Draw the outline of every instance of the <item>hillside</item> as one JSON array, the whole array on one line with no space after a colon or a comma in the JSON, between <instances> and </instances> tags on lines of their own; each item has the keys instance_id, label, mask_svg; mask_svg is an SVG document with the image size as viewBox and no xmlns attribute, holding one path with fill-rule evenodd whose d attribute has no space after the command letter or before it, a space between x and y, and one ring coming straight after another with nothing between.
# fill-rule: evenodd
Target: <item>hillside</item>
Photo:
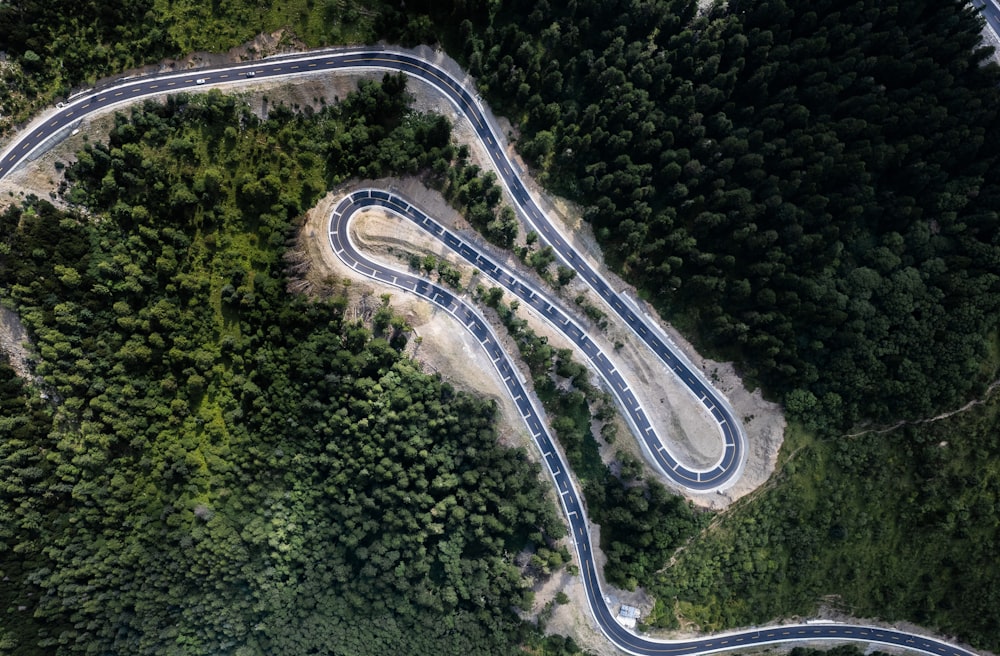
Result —
<instances>
[{"instance_id":1,"label":"hillside","mask_svg":"<svg viewBox=\"0 0 1000 656\"><path fill-rule=\"evenodd\" d=\"M309 119L279 110L263 123L230 97L214 94L145 105L117 118L109 144L87 145L69 172L74 209L64 211L36 198L0 212L0 283L34 338L42 386L27 390L7 365L0 367L3 579L0 645L16 653L314 653L331 645L350 655L414 650L425 653L575 653L573 642L546 640L509 609L531 603L526 571L511 560L524 549L558 567L555 542L565 532L526 453L497 444L494 405L456 390L400 354L410 331L386 303L366 319L348 317L346 299L313 300L286 292L284 245L299 217L333 178L352 169L335 134L371 165L397 171L375 154L411 152L418 168L443 155L449 133L431 130L436 118L409 114L402 79L388 77L383 84L367 83L340 104Z\"/></svg>"},{"instance_id":2,"label":"hillside","mask_svg":"<svg viewBox=\"0 0 1000 656\"><path fill-rule=\"evenodd\" d=\"M629 555L635 565L617 580L647 587L659 600L651 624L714 629L815 612L824 603L841 613L920 623L998 649L997 510L996 380L1000 361L1000 186L998 182L1000 71L980 45L980 20L964 2L733 1L703 10L684 0L383 3L300 2L251 20L252 4L101 0L87 3L0 3L0 42L8 44L0 108L9 125L78 84L195 49L224 50L279 28L286 48L352 41L440 42L476 76L484 97L511 120L519 151L547 188L579 203L614 267L703 350L736 362L741 374L784 405L793 422L776 477L728 513L698 520L707 526L672 558L664 544ZM351 325L336 304L320 309L283 296L280 256L290 225L326 189L370 160L391 172L406 152L414 172L448 164L455 156L432 124L414 128L391 87L372 104L338 107L327 132L303 133L301 119L284 110L257 125L223 98L184 106L184 121L151 109L117 125L119 143L88 148L69 175L69 213L36 201L7 208L1 232L3 284L40 345L39 369L64 403L55 411L35 403L4 368L5 427L19 436L5 442L8 553L29 554L2 592L7 604L72 628L56 636L43 633L46 647L119 638L95 633L106 611L138 623L125 608L209 592L213 579L224 595L197 607L190 634L161 636L197 648L229 645L232 621L201 622L237 590L253 590L255 606L230 606L245 638L263 615L267 640L293 640L278 629L337 611L361 654L422 625L430 646L488 644L501 652L531 640L510 614L479 608L465 585L466 574L507 607L522 602L523 591L501 555L526 540L548 548L558 528L527 464L493 445L490 409L413 369L397 352L403 326ZM443 448L463 480L479 481L490 467L507 468L515 487L475 520L497 532L479 536L464 513L451 512L456 532L476 537L434 553L427 570L394 570L406 552L335 498L336 522L363 532L373 564L316 551L281 570L278 552L248 566L208 549L206 563L173 589L165 583L220 516L206 500L220 493L232 514L248 513L240 496L271 513L256 519L284 536L290 499L328 494L329 450L297 417L314 412L313 430L378 442L406 428L361 423L375 402L405 414L439 406ZM120 587L115 556L140 511L124 502L105 518L97 510L144 487L166 537L146 535L136 544L173 545L157 559L130 550L121 564L154 572L162 586L129 591L118 606L95 601L87 582L100 579L105 601ZM370 566L385 575L383 585L360 597L332 596L312 615L290 618L275 611L289 596L300 576L320 587ZM384 643L367 644L347 611L368 603L413 622L385 628ZM403 468L378 449L357 454L349 471L406 478L429 463L423 452ZM428 627L442 617L477 619L459 641ZM268 555L285 543L259 535L239 537ZM286 457L285 441L306 439L306 463ZM452 457L471 438L484 463ZM122 632L123 643L162 630L159 624ZM265 375L288 395L270 398L255 377ZM140 456L159 434L169 447L149 460ZM309 567L328 556L337 566L315 579ZM457 429L458 412L478 418L475 430ZM308 146L332 140L344 146L337 154ZM495 527L500 510L525 522ZM347 365L332 375L311 358ZM967 413L931 420L981 398ZM451 547L471 555L456 570ZM672 506L657 490L642 498ZM242 144L246 128L261 144ZM335 532L314 537L339 545ZM236 534L219 525L220 542ZM17 597L29 583L34 599Z\"/></svg>"}]
</instances>

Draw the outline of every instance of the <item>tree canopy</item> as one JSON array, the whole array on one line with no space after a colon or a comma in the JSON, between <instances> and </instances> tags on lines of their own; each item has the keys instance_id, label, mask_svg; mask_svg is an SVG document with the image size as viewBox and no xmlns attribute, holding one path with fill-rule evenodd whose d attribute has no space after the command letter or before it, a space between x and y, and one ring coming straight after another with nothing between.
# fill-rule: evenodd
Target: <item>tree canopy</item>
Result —
<instances>
[{"instance_id":1,"label":"tree canopy","mask_svg":"<svg viewBox=\"0 0 1000 656\"><path fill-rule=\"evenodd\" d=\"M279 109L261 123L233 99L216 94L147 104L118 117L108 143L86 147L72 169L66 195L88 210L61 210L38 198L0 212L0 282L36 340L41 388L25 389L6 366L0 366L3 582L3 644L21 653L380 654L386 651L468 654L518 653L526 642L549 649L510 609L531 600L513 556L527 548L546 548L565 532L526 453L497 444L494 407L424 373L398 350L407 340L345 316L346 299L315 301L287 293L283 252L295 218L336 178L361 164L393 171L426 166L448 146L448 123L408 112L403 79L390 76L311 118ZM572 641L552 648L575 652Z\"/></svg>"},{"instance_id":2,"label":"tree canopy","mask_svg":"<svg viewBox=\"0 0 1000 656\"><path fill-rule=\"evenodd\" d=\"M984 363L998 319L997 233L998 69L980 43L981 20L970 5L958 2L737 1L697 14L694 2L629 0L611 2L454 3L448 8L466 19L459 29L466 60L488 98L517 120L524 134L518 148L551 185L580 201L613 262L663 311L694 330L704 344L740 361L744 373L788 400L790 412L824 430L857 422L921 415L962 402L995 372L996 362Z\"/></svg>"}]
</instances>

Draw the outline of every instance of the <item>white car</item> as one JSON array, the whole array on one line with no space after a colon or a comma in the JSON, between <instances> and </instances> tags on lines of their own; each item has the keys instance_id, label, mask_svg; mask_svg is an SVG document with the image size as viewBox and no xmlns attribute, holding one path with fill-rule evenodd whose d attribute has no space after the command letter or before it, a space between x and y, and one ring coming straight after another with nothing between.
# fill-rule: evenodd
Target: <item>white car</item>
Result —
<instances>
[{"instance_id":1,"label":"white car","mask_svg":"<svg viewBox=\"0 0 1000 656\"><path fill-rule=\"evenodd\" d=\"M196 84L201 85L206 83L206 79L204 78L199 78L197 79L196 80Z\"/></svg>"},{"instance_id":2,"label":"white car","mask_svg":"<svg viewBox=\"0 0 1000 656\"><path fill-rule=\"evenodd\" d=\"M247 72L246 73L246 77L251 78L255 77L255 72L253 71L249 71Z\"/></svg>"}]
</instances>

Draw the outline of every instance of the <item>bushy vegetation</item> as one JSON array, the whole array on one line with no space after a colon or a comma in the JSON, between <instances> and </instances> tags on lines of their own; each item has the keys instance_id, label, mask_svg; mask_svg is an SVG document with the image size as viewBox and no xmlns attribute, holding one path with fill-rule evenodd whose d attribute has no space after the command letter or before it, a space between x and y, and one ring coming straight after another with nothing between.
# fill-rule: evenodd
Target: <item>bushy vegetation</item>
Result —
<instances>
[{"instance_id":1,"label":"bushy vegetation","mask_svg":"<svg viewBox=\"0 0 1000 656\"><path fill-rule=\"evenodd\" d=\"M72 86L86 79L108 75L176 53L177 49L164 26L153 18L154 0L96 0L89 2L70 0L16 0L0 3L0 46L9 59L0 69L0 131L29 116L29 111L54 95L67 93Z\"/></svg>"},{"instance_id":2,"label":"bushy vegetation","mask_svg":"<svg viewBox=\"0 0 1000 656\"><path fill-rule=\"evenodd\" d=\"M494 407L423 373L396 348L406 341L393 323L371 327L345 318L345 299L317 302L286 293L281 255L293 221L331 183L365 163L392 172L423 165L448 142L447 123L407 112L401 80L389 77L310 119L279 110L260 123L232 99L214 94L145 105L118 119L109 142L81 151L67 195L87 207L87 215L34 200L0 213L0 282L35 338L47 402L0 366L2 508L2 643L18 653L380 654L390 650L409 653L573 653L573 642L542 640L509 610L529 600L512 556L529 544L547 547L564 531L525 452L497 446Z\"/></svg>"},{"instance_id":3,"label":"bushy vegetation","mask_svg":"<svg viewBox=\"0 0 1000 656\"><path fill-rule=\"evenodd\" d=\"M74 87L136 67L198 51L222 52L250 42L259 35L281 33L280 42L266 46L280 50L348 43L371 43L382 37L411 44L434 42L435 29L426 16L405 14L399 4L373 0L288 0L278 3L263 3L251 0L228 0L224 3L189 0L13 0L0 3L0 47L7 58L0 66L0 133L28 117L34 110L67 94ZM265 54L250 44L245 55L254 58Z\"/></svg>"},{"instance_id":4,"label":"bushy vegetation","mask_svg":"<svg viewBox=\"0 0 1000 656\"><path fill-rule=\"evenodd\" d=\"M906 427L884 434L867 434L836 440L817 440L798 430L790 432L783 463L769 488L739 504L677 557L676 565L661 572L650 583L658 598L657 613L671 623L675 610L707 630L765 622L781 615L812 613L822 599L857 616L911 621L957 635L991 651L1000 647L1000 573L994 565L1000 558L1000 529L996 520L1000 484L1000 398L996 394L985 404L940 422Z\"/></svg>"},{"instance_id":5,"label":"bushy vegetation","mask_svg":"<svg viewBox=\"0 0 1000 656\"><path fill-rule=\"evenodd\" d=\"M877 651L863 652L856 646L852 644L847 644L834 647L826 650L803 647L795 647L788 652L790 656L860 656L867 653L871 656L887 656L886 652Z\"/></svg>"},{"instance_id":6,"label":"bushy vegetation","mask_svg":"<svg viewBox=\"0 0 1000 656\"><path fill-rule=\"evenodd\" d=\"M186 53L199 50L220 51L246 43L258 35L286 31L286 45L298 40L312 47L341 43L377 41L382 23L383 3L378 0L288 0L278 3L261 3L254 0L229 0L225 4L200 2L196 0L152 0L155 18L162 25L179 52Z\"/></svg>"},{"instance_id":7,"label":"bushy vegetation","mask_svg":"<svg viewBox=\"0 0 1000 656\"><path fill-rule=\"evenodd\" d=\"M502 202L502 190L493 171L483 171L476 165L468 162L469 148L464 144L458 148L456 161L445 172L439 173L440 179L438 186L450 203L463 213L472 226L480 232L490 241L504 248L511 248L518 236L518 221L513 208Z\"/></svg>"}]
</instances>

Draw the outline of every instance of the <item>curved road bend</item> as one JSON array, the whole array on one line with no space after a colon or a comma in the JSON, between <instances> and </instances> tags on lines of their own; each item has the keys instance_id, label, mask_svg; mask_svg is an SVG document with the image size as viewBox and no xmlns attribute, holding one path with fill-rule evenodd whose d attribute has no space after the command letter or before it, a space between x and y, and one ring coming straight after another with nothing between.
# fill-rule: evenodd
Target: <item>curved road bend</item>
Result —
<instances>
[{"instance_id":1,"label":"curved road bend","mask_svg":"<svg viewBox=\"0 0 1000 656\"><path fill-rule=\"evenodd\" d=\"M508 270L444 227L399 195L377 189L361 189L351 193L332 214L330 226L331 239L337 239L333 250L349 266L362 266L367 276L367 269L372 267L350 242L347 226L349 217L355 212L366 207L377 207L416 224L491 279L537 311L547 321L585 354L615 395L633 429L640 438L648 452L656 454L660 465L677 484L686 487L696 487L701 483L702 471L688 468L676 460L664 446L640 404L615 366L587 334L560 309L546 299L544 293L519 279ZM722 472L736 471L739 463L735 460L740 452L733 443L727 441L727 447L713 469ZM344 258L342 248L349 251L350 260ZM381 276L374 276L385 282L396 283ZM413 291L413 286L408 283L406 289ZM397 278L400 273L396 272L391 275Z\"/></svg>"},{"instance_id":2,"label":"curved road bend","mask_svg":"<svg viewBox=\"0 0 1000 656\"><path fill-rule=\"evenodd\" d=\"M515 368L490 327L478 313L448 290L425 279L366 258L350 239L349 224L354 214L372 208L379 208L414 223L436 238L492 279L534 307L556 327L587 353L607 377L605 366L611 367L602 353L592 354L596 347L568 318L532 289L398 195L379 189L362 189L351 192L338 203L331 215L328 235L333 251L347 266L371 278L421 296L450 313L474 335L493 362L535 441L554 482L570 524L570 532L575 544L589 604L601 630L617 647L629 653L642 655L671 654L703 654L788 641L857 641L895 646L938 656L973 656L973 652L930 638L879 627L826 623L766 627L691 640L665 641L640 637L620 625L603 599L600 580L593 557L585 509L559 449L555 445L541 413L525 389Z\"/></svg>"},{"instance_id":3,"label":"curved road bend","mask_svg":"<svg viewBox=\"0 0 1000 656\"><path fill-rule=\"evenodd\" d=\"M722 457L708 469L682 468L668 445L657 439L648 421L631 425L650 458L668 479L687 489L704 492L722 489L733 483L742 471L746 452L746 440L743 428L725 398L716 391L682 353L673 349L644 318L630 308L626 302L572 247L541 211L527 190L499 142L495 129L474 97L461 82L437 65L410 54L384 49L326 51L267 59L246 64L137 78L109 88L88 91L44 118L0 155L0 178L42 146L45 141L75 125L84 115L145 97L247 80L247 73L253 72L254 80L340 70L380 70L405 73L429 84L443 94L468 119L493 161L502 182L524 218L558 256L586 282L681 381L685 387L715 420L724 444ZM619 375L624 387L615 386L616 397L627 412L639 406L633 392Z\"/></svg>"},{"instance_id":4,"label":"curved road bend","mask_svg":"<svg viewBox=\"0 0 1000 656\"><path fill-rule=\"evenodd\" d=\"M4 177L53 137L64 137L83 116L141 98L243 80L250 71L262 79L339 70L375 69L406 73L436 87L469 119L500 172L500 178L525 218L565 263L574 268L657 355L667 363L718 421L731 454L722 461L742 462L746 439L730 407L680 354L674 354L664 341L574 251L540 211L497 142L496 133L471 93L447 72L431 62L409 54L381 48L331 50L273 58L245 64L142 77L87 92L40 118L0 153L0 178ZM524 418L538 443L556 484L571 525L591 609L602 631L617 646L630 654L697 654L724 651L753 645L806 640L851 640L903 647L935 656L977 656L974 652L934 639L884 628L838 624L816 624L770 627L687 641L657 641L640 638L617 623L601 596L599 578L591 556L590 540L580 498L540 419L541 415L529 402L514 370L486 323L445 289L413 277L411 290L448 309L468 327L489 352L517 402L518 394L525 403L517 407L532 410ZM739 471L716 468L698 475L688 486L701 490L719 489ZM379 267L359 259L354 268L374 277Z\"/></svg>"}]
</instances>

